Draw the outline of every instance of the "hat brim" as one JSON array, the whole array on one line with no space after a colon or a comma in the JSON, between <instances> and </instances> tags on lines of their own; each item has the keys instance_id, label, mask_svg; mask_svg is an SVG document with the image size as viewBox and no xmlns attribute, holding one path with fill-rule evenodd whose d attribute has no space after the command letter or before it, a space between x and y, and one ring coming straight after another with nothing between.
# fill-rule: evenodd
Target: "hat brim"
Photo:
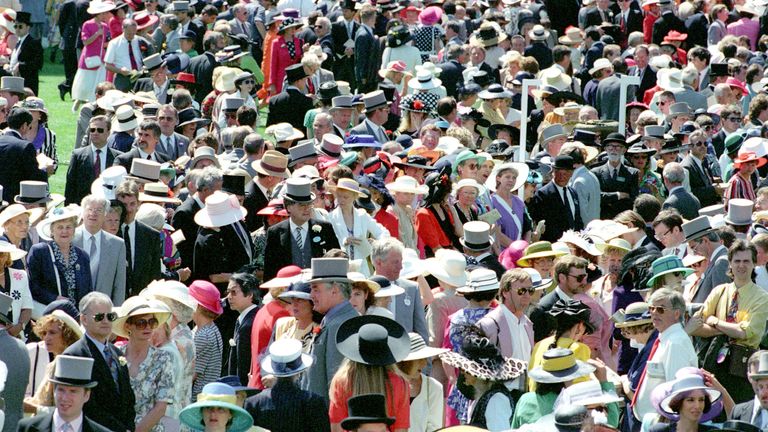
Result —
<instances>
[{"instance_id":1,"label":"hat brim","mask_svg":"<svg viewBox=\"0 0 768 432\"><path fill-rule=\"evenodd\" d=\"M356 362L374 366L385 366L397 363L406 358L410 352L410 338L405 328L393 319L374 315L364 315L347 320L341 324L336 335L336 343L338 351L348 359ZM369 324L373 324L383 327L387 332L387 351L380 350L376 352L364 352L360 346L359 332L362 327Z\"/></svg>"},{"instance_id":2,"label":"hat brim","mask_svg":"<svg viewBox=\"0 0 768 432\"><path fill-rule=\"evenodd\" d=\"M525 362L512 358L506 358L500 367L492 369L480 363L463 356L456 352L450 351L440 355L440 359L444 363L457 368L475 377L486 380L501 381L506 381L514 379L524 374L526 366Z\"/></svg>"},{"instance_id":3,"label":"hat brim","mask_svg":"<svg viewBox=\"0 0 768 432\"><path fill-rule=\"evenodd\" d=\"M550 257L557 258L563 255L566 255L566 253L552 250L548 251L537 252L524 256L517 260L516 264L521 267L531 267L529 260L534 259Z\"/></svg>"},{"instance_id":4,"label":"hat brim","mask_svg":"<svg viewBox=\"0 0 768 432\"><path fill-rule=\"evenodd\" d=\"M417 78L413 78L408 81L408 86L412 89L423 90L427 90L439 88L442 84L441 80L433 77L430 81L424 82L419 81Z\"/></svg>"},{"instance_id":5,"label":"hat brim","mask_svg":"<svg viewBox=\"0 0 768 432\"><path fill-rule=\"evenodd\" d=\"M722 397L721 393L713 388L703 386L698 387L694 387L682 389L673 392L663 399L659 405L660 410L669 415L674 415L679 414L670 407L670 403L677 397L684 393L697 390L704 391L709 397L712 405ZM709 412L706 412L702 415L705 415ZM710 410L713 408L710 405Z\"/></svg>"},{"instance_id":6,"label":"hat brim","mask_svg":"<svg viewBox=\"0 0 768 432\"><path fill-rule=\"evenodd\" d=\"M139 201L141 202L160 203L181 204L181 200L177 198L169 197L163 197L148 195L143 192L139 192Z\"/></svg>"},{"instance_id":7,"label":"hat brim","mask_svg":"<svg viewBox=\"0 0 768 432\"><path fill-rule=\"evenodd\" d=\"M253 425L253 419L249 413L243 409L235 405L225 402L213 400L207 400L194 403L182 409L178 416L181 423L193 430L202 430L204 427L202 412L202 408L215 407L229 409L232 415L231 423L226 428L227 432L247 432Z\"/></svg>"},{"instance_id":8,"label":"hat brim","mask_svg":"<svg viewBox=\"0 0 768 432\"><path fill-rule=\"evenodd\" d=\"M216 228L232 224L244 219L247 214L247 210L240 205L238 209L232 209L226 213L217 215L210 215L207 210L208 207L202 209L197 212L194 217L195 223L203 227L212 228Z\"/></svg>"},{"instance_id":9,"label":"hat brim","mask_svg":"<svg viewBox=\"0 0 768 432\"><path fill-rule=\"evenodd\" d=\"M270 176L278 177L286 179L290 177L290 172L287 167L284 171L277 171L269 170L262 166L261 160L256 160L251 165L254 170L263 175Z\"/></svg>"},{"instance_id":10,"label":"hat brim","mask_svg":"<svg viewBox=\"0 0 768 432\"><path fill-rule=\"evenodd\" d=\"M450 350L446 348L437 348L429 346L425 346L420 349L414 352L410 352L409 355L402 361L411 361L430 358L444 354Z\"/></svg>"},{"instance_id":11,"label":"hat brim","mask_svg":"<svg viewBox=\"0 0 768 432\"><path fill-rule=\"evenodd\" d=\"M75 387L80 387L88 389L91 389L97 386L98 382L96 381L71 380L62 379L58 379L55 377L49 377L48 381L52 383L66 386Z\"/></svg>"},{"instance_id":12,"label":"hat brim","mask_svg":"<svg viewBox=\"0 0 768 432\"><path fill-rule=\"evenodd\" d=\"M399 168L410 167L418 169L431 170L435 170L435 168L427 165L423 165L404 162L395 162L394 165L395 166ZM394 183L390 184L393 185Z\"/></svg>"},{"instance_id":13,"label":"hat brim","mask_svg":"<svg viewBox=\"0 0 768 432\"><path fill-rule=\"evenodd\" d=\"M112 324L112 331L114 334L124 338L129 338L129 335L125 329L125 324L130 317L139 315L152 314L158 320L158 325L162 325L169 320L172 312L162 309L148 306L148 307L136 309L126 316L119 316Z\"/></svg>"},{"instance_id":14,"label":"hat brim","mask_svg":"<svg viewBox=\"0 0 768 432\"><path fill-rule=\"evenodd\" d=\"M276 277L265 282L258 286L262 289L267 289L284 287L288 287L293 283L301 280L301 274L297 274L297 275L289 277Z\"/></svg>"},{"instance_id":15,"label":"hat brim","mask_svg":"<svg viewBox=\"0 0 768 432\"><path fill-rule=\"evenodd\" d=\"M624 328L633 327L652 323L652 319L650 318L644 318L642 319L629 321L625 321L618 323L614 323L614 327L619 329Z\"/></svg>"},{"instance_id":16,"label":"hat brim","mask_svg":"<svg viewBox=\"0 0 768 432\"><path fill-rule=\"evenodd\" d=\"M262 375L270 374L276 377L289 377L297 375L308 369L313 363L313 359L311 355L301 353L301 365L295 369L278 372L274 370L272 366L271 358L268 354L262 359L260 365L261 365Z\"/></svg>"},{"instance_id":17,"label":"hat brim","mask_svg":"<svg viewBox=\"0 0 768 432\"><path fill-rule=\"evenodd\" d=\"M580 360L576 360L576 364L573 366L567 369L559 371L545 371L542 366L538 366L528 372L530 378L538 383L549 384L571 381L575 379L589 374L594 372L595 368L587 363Z\"/></svg>"},{"instance_id":18,"label":"hat brim","mask_svg":"<svg viewBox=\"0 0 768 432\"><path fill-rule=\"evenodd\" d=\"M444 263L433 257L425 259L426 272L433 276L437 279L450 285L456 287L461 287L466 285L468 276L465 270L461 275L450 275L444 268Z\"/></svg>"},{"instance_id":19,"label":"hat brim","mask_svg":"<svg viewBox=\"0 0 768 432\"><path fill-rule=\"evenodd\" d=\"M73 218L78 219L82 213L79 211L74 211L70 210L65 212L60 215L51 216L47 217L37 224L36 229L41 239L48 241L52 240L52 235L50 229L53 223Z\"/></svg>"}]
</instances>

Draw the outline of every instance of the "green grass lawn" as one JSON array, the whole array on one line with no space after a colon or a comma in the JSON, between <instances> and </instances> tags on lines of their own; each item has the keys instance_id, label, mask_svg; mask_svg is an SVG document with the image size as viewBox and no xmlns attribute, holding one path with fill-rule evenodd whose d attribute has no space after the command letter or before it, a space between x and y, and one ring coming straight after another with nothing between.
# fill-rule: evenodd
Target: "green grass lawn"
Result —
<instances>
[{"instance_id":1,"label":"green grass lawn","mask_svg":"<svg viewBox=\"0 0 768 432\"><path fill-rule=\"evenodd\" d=\"M71 111L72 104L68 94L64 103L60 99L57 86L64 78L64 67L59 53L56 63L50 63L49 50L45 50L45 63L40 75L40 97L44 100L48 113L48 127L57 134L57 151L59 162L59 166L55 175L49 178L51 192L64 194L67 171L71 153L74 147L77 120L78 116Z\"/></svg>"}]
</instances>

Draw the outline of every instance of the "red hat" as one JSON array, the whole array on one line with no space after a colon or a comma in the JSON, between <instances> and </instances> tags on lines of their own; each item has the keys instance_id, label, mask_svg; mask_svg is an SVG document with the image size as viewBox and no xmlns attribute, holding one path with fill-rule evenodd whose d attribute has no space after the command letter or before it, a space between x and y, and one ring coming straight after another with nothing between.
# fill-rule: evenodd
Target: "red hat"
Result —
<instances>
[{"instance_id":1,"label":"red hat","mask_svg":"<svg viewBox=\"0 0 768 432\"><path fill-rule=\"evenodd\" d=\"M147 28L154 27L158 22L160 18L156 15L150 14L146 11L141 11L133 14L133 19L137 24L137 30L139 31L143 30Z\"/></svg>"},{"instance_id":2,"label":"red hat","mask_svg":"<svg viewBox=\"0 0 768 432\"><path fill-rule=\"evenodd\" d=\"M288 213L284 206L283 199L274 199L269 202L267 206L257 212L257 215L264 216L278 216L289 217Z\"/></svg>"},{"instance_id":3,"label":"red hat","mask_svg":"<svg viewBox=\"0 0 768 432\"><path fill-rule=\"evenodd\" d=\"M174 84L180 83L185 84L196 84L195 78L194 74L189 73L185 72L180 72L173 81L174 81Z\"/></svg>"},{"instance_id":4,"label":"red hat","mask_svg":"<svg viewBox=\"0 0 768 432\"><path fill-rule=\"evenodd\" d=\"M748 152L740 153L733 162L733 166L737 168L743 163L751 162L756 161L758 162L757 167L762 167L767 162L765 158L758 158L755 152L747 151Z\"/></svg>"},{"instance_id":5,"label":"red hat","mask_svg":"<svg viewBox=\"0 0 768 432\"><path fill-rule=\"evenodd\" d=\"M211 282L200 280L195 280L189 287L189 294L197 301L199 305L212 312L218 314L223 314L223 308L221 304L220 294L217 288Z\"/></svg>"},{"instance_id":6,"label":"red hat","mask_svg":"<svg viewBox=\"0 0 768 432\"><path fill-rule=\"evenodd\" d=\"M283 287L288 287L292 283L300 280L301 268L295 265L292 265L281 268L274 278L261 284L260 289L267 289Z\"/></svg>"},{"instance_id":7,"label":"red hat","mask_svg":"<svg viewBox=\"0 0 768 432\"><path fill-rule=\"evenodd\" d=\"M736 87L740 89L741 89L742 93L743 96L747 96L748 92L744 83L736 78L732 77L728 77L726 80L726 84L727 84L731 87Z\"/></svg>"},{"instance_id":8,"label":"red hat","mask_svg":"<svg viewBox=\"0 0 768 432\"><path fill-rule=\"evenodd\" d=\"M687 34L679 32L675 30L671 30L664 38L664 42L683 41L687 40Z\"/></svg>"},{"instance_id":9,"label":"red hat","mask_svg":"<svg viewBox=\"0 0 768 432\"><path fill-rule=\"evenodd\" d=\"M402 19L406 19L408 12L411 12L420 13L422 9L419 8L411 5L400 11L400 18Z\"/></svg>"}]
</instances>

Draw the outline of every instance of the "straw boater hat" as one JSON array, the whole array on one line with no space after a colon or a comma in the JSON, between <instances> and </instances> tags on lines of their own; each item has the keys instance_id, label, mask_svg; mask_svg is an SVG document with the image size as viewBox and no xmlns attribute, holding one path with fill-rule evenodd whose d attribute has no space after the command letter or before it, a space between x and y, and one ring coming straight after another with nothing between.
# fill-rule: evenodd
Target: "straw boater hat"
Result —
<instances>
[{"instance_id":1,"label":"straw boater hat","mask_svg":"<svg viewBox=\"0 0 768 432\"><path fill-rule=\"evenodd\" d=\"M251 415L237 404L237 395L235 389L227 384L217 382L213 382L205 385L200 393L197 397L197 402L186 406L179 414L179 420L186 426L193 430L204 430L203 415L203 409L208 408L221 408L229 410L232 417L230 421L226 426L227 432L245 432L253 426L253 419Z\"/></svg>"},{"instance_id":2,"label":"straw boater hat","mask_svg":"<svg viewBox=\"0 0 768 432\"><path fill-rule=\"evenodd\" d=\"M290 172L288 169L289 160L287 156L275 150L267 150L262 156L261 160L254 161L251 165L254 170L263 175L285 178L290 177Z\"/></svg>"},{"instance_id":3,"label":"straw boater hat","mask_svg":"<svg viewBox=\"0 0 768 432\"><path fill-rule=\"evenodd\" d=\"M241 206L236 196L218 191L206 198L205 203L205 207L197 212L194 218L195 223L203 227L212 228L216 228L232 224L244 219L247 214L247 210Z\"/></svg>"},{"instance_id":4,"label":"straw boater hat","mask_svg":"<svg viewBox=\"0 0 768 432\"><path fill-rule=\"evenodd\" d=\"M182 202L177 198L170 196L170 189L164 182L153 182L145 185L143 191L139 193L139 201L144 202L151 202L164 203L179 204Z\"/></svg>"},{"instance_id":5,"label":"straw boater hat","mask_svg":"<svg viewBox=\"0 0 768 432\"><path fill-rule=\"evenodd\" d=\"M52 209L40 223L36 227L38 233L41 239L49 241L52 239L51 227L53 223L69 219L76 219L80 216L82 212L80 207L76 205L70 205L69 207L57 208Z\"/></svg>"},{"instance_id":6,"label":"straw boater hat","mask_svg":"<svg viewBox=\"0 0 768 432\"><path fill-rule=\"evenodd\" d=\"M112 323L112 332L115 334L124 338L130 337L124 327L130 317L147 314L152 314L157 320L160 326L170 318L171 314L170 310L161 302L140 296L135 296L129 298L124 301L123 305L117 308L118 318Z\"/></svg>"},{"instance_id":7,"label":"straw boater hat","mask_svg":"<svg viewBox=\"0 0 768 432\"><path fill-rule=\"evenodd\" d=\"M395 320L381 316L371 315L364 315L346 320L338 329L336 336L336 342L339 353L348 359L355 362L375 366L385 366L394 364L405 359L410 354L410 339L404 327Z\"/></svg>"},{"instance_id":8,"label":"straw boater hat","mask_svg":"<svg viewBox=\"0 0 768 432\"><path fill-rule=\"evenodd\" d=\"M296 375L308 369L313 363L313 359L311 355L302 353L302 342L296 339L282 339L276 341L269 346L268 353L261 361L261 370L266 374L272 375L276 377L288 377Z\"/></svg>"},{"instance_id":9,"label":"straw boater hat","mask_svg":"<svg viewBox=\"0 0 768 432\"><path fill-rule=\"evenodd\" d=\"M411 361L430 358L444 353L450 351L445 348L437 348L426 345L426 344L422 336L414 332L409 332L410 344L410 351L408 355L403 361Z\"/></svg>"},{"instance_id":10,"label":"straw boater hat","mask_svg":"<svg viewBox=\"0 0 768 432\"><path fill-rule=\"evenodd\" d=\"M578 27L570 26L565 29L565 34L558 39L559 43L566 45L574 45L581 44L584 40L583 33Z\"/></svg>"},{"instance_id":11,"label":"straw boater hat","mask_svg":"<svg viewBox=\"0 0 768 432\"><path fill-rule=\"evenodd\" d=\"M651 323L652 322L649 310L648 311L649 304L642 302L633 302L624 309L620 309L610 318L615 322L614 327L618 328L622 328L642 325Z\"/></svg>"},{"instance_id":12,"label":"straw boater hat","mask_svg":"<svg viewBox=\"0 0 768 432\"><path fill-rule=\"evenodd\" d=\"M304 134L299 130L295 128L289 123L282 122L284 123L279 123L269 126L265 129L265 133L270 134L274 136L277 142L289 141L304 138Z\"/></svg>"},{"instance_id":13,"label":"straw boater hat","mask_svg":"<svg viewBox=\"0 0 768 432\"><path fill-rule=\"evenodd\" d=\"M124 178L136 181L140 183L150 183L159 181L161 167L160 163L154 161L138 158L134 158L132 161L131 169L129 174Z\"/></svg>"},{"instance_id":14,"label":"straw boater hat","mask_svg":"<svg viewBox=\"0 0 768 432\"><path fill-rule=\"evenodd\" d=\"M467 280L468 275L466 271L466 259L463 254L457 251L449 249L441 249L435 252L435 256L426 260L426 271L439 280L455 287L460 287L465 285Z\"/></svg>"},{"instance_id":15,"label":"straw boater hat","mask_svg":"<svg viewBox=\"0 0 768 432\"><path fill-rule=\"evenodd\" d=\"M440 358L443 363L458 368L462 371L480 379L494 381L506 381L514 379L524 374L526 366L525 362L512 358L503 357L498 347L487 338L476 335L472 335L464 339L462 346L463 355L452 351L441 354Z\"/></svg>"},{"instance_id":16,"label":"straw boater hat","mask_svg":"<svg viewBox=\"0 0 768 432\"><path fill-rule=\"evenodd\" d=\"M129 105L121 105L116 109L111 128L112 132L126 132L137 128L143 120L143 115L139 112L135 110Z\"/></svg>"},{"instance_id":17,"label":"straw boater hat","mask_svg":"<svg viewBox=\"0 0 768 432\"><path fill-rule=\"evenodd\" d=\"M93 358L64 355L57 355L55 361L55 368L53 376L48 378L48 381L52 383L67 386L89 388L97 387L98 382L92 379L92 370L94 362Z\"/></svg>"},{"instance_id":18,"label":"straw boater hat","mask_svg":"<svg viewBox=\"0 0 768 432\"><path fill-rule=\"evenodd\" d=\"M498 277L494 271L486 268L477 268L469 273L467 284L463 287L457 288L456 292L461 295L490 291L497 292L500 288Z\"/></svg>"},{"instance_id":19,"label":"straw boater hat","mask_svg":"<svg viewBox=\"0 0 768 432\"><path fill-rule=\"evenodd\" d=\"M544 41L548 39L551 33L543 26L537 23L528 33L529 38L533 41Z\"/></svg>"},{"instance_id":20,"label":"straw boater hat","mask_svg":"<svg viewBox=\"0 0 768 432\"><path fill-rule=\"evenodd\" d=\"M529 375L532 380L538 383L558 383L571 381L575 379L592 373L596 368L580 360L577 360L574 354L570 349L562 348L554 348L545 352L543 356L543 363L529 371Z\"/></svg>"}]
</instances>

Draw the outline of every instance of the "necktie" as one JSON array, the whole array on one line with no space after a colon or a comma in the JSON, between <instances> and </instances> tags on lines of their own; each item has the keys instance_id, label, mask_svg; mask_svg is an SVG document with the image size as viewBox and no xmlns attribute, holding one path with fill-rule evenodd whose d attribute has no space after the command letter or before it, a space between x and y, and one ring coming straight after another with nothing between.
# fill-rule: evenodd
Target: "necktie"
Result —
<instances>
[{"instance_id":1,"label":"necktie","mask_svg":"<svg viewBox=\"0 0 768 432\"><path fill-rule=\"evenodd\" d=\"M739 295L738 290L735 290L730 303L727 314L726 319L727 323L732 323L736 322L736 316L738 311L739 303L738 299Z\"/></svg>"},{"instance_id":2,"label":"necktie","mask_svg":"<svg viewBox=\"0 0 768 432\"><path fill-rule=\"evenodd\" d=\"M130 238L129 227L127 224L124 229L124 234L123 238L125 243L126 255L128 266L129 271L133 271L133 260L131 244Z\"/></svg>"},{"instance_id":3,"label":"necktie","mask_svg":"<svg viewBox=\"0 0 768 432\"><path fill-rule=\"evenodd\" d=\"M114 381L117 385L118 379L118 366L107 345L105 345L103 352L106 361L109 368Z\"/></svg>"},{"instance_id":4,"label":"necktie","mask_svg":"<svg viewBox=\"0 0 768 432\"><path fill-rule=\"evenodd\" d=\"M303 242L302 227L296 227L295 232L295 237L297 244L300 249L303 248Z\"/></svg>"},{"instance_id":5,"label":"necktie","mask_svg":"<svg viewBox=\"0 0 768 432\"><path fill-rule=\"evenodd\" d=\"M102 150L98 148L95 152L96 154L93 168L94 172L94 177L96 178L100 176L101 170L101 159L100 155Z\"/></svg>"},{"instance_id":6,"label":"necktie","mask_svg":"<svg viewBox=\"0 0 768 432\"><path fill-rule=\"evenodd\" d=\"M622 34L626 33L625 15L623 12L620 17L620 30Z\"/></svg>"},{"instance_id":7,"label":"necktie","mask_svg":"<svg viewBox=\"0 0 768 432\"><path fill-rule=\"evenodd\" d=\"M570 200L569 200L566 187L562 187L562 194L563 202L565 206L569 216L569 221L573 221L573 214L571 209Z\"/></svg>"},{"instance_id":8,"label":"necktie","mask_svg":"<svg viewBox=\"0 0 768 432\"><path fill-rule=\"evenodd\" d=\"M70 422L66 422L61 426L60 431L61 432L73 432L73 429Z\"/></svg>"},{"instance_id":9,"label":"necktie","mask_svg":"<svg viewBox=\"0 0 768 432\"><path fill-rule=\"evenodd\" d=\"M631 403L632 407L636 406L636 401L645 378L647 373L647 364L646 362L646 366L643 370L642 374L638 383L637 390L634 394ZM653 358L658 347L660 343L660 336L659 334L653 345L649 354L647 361L650 362Z\"/></svg>"},{"instance_id":10,"label":"necktie","mask_svg":"<svg viewBox=\"0 0 768 432\"><path fill-rule=\"evenodd\" d=\"M616 181L617 175L617 173L618 169L611 169L611 180Z\"/></svg>"},{"instance_id":11,"label":"necktie","mask_svg":"<svg viewBox=\"0 0 768 432\"><path fill-rule=\"evenodd\" d=\"M133 48L133 41L130 41L128 45L128 50L131 67L132 70L138 70L138 64L137 64Z\"/></svg>"},{"instance_id":12,"label":"necktie","mask_svg":"<svg viewBox=\"0 0 768 432\"><path fill-rule=\"evenodd\" d=\"M348 23L347 21L347 29L348 37L349 39L353 39L354 37L352 30L353 28L353 24L350 20Z\"/></svg>"},{"instance_id":13,"label":"necktie","mask_svg":"<svg viewBox=\"0 0 768 432\"><path fill-rule=\"evenodd\" d=\"M152 160L152 155L150 154L148 154L146 158L148 160Z\"/></svg>"},{"instance_id":14,"label":"necktie","mask_svg":"<svg viewBox=\"0 0 768 432\"><path fill-rule=\"evenodd\" d=\"M95 236L91 235L90 239L89 256L91 258L90 263L90 267L92 278L92 285L95 290L97 276L98 272L98 267L94 258L97 252L96 240Z\"/></svg>"}]
</instances>

